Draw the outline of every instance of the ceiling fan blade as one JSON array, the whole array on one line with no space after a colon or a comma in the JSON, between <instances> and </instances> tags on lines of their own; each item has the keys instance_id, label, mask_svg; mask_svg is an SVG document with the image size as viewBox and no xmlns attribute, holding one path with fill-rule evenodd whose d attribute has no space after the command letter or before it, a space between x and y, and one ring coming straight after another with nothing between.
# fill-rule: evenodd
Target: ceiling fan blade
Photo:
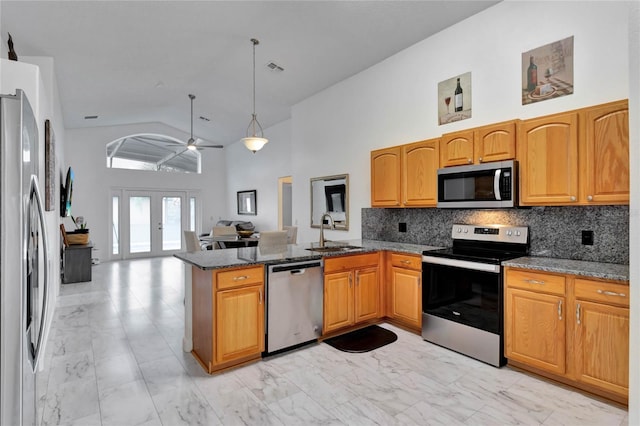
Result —
<instances>
[{"instance_id":1,"label":"ceiling fan blade","mask_svg":"<svg viewBox=\"0 0 640 426\"><path fill-rule=\"evenodd\" d=\"M220 148L224 148L224 146L222 145L195 145L197 149L204 148L215 148L219 149Z\"/></svg>"}]
</instances>

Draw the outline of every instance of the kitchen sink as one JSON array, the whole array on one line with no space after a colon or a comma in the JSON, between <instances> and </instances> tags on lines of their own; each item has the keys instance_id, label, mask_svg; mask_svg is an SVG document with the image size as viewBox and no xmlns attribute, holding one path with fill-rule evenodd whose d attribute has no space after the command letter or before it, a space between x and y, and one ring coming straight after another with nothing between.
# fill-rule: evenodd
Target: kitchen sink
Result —
<instances>
[{"instance_id":1,"label":"kitchen sink","mask_svg":"<svg viewBox=\"0 0 640 426\"><path fill-rule=\"evenodd\" d=\"M346 245L342 246L333 246L317 247L307 248L305 249L311 251L324 252L341 252L358 249L360 249L363 247L349 245Z\"/></svg>"}]
</instances>

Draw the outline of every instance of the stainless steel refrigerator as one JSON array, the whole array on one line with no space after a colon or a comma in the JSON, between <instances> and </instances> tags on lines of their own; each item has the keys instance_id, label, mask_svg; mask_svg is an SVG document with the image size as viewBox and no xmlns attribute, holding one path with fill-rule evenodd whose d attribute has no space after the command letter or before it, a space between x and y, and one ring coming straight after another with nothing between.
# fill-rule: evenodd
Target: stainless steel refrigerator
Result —
<instances>
[{"instance_id":1,"label":"stainless steel refrigerator","mask_svg":"<svg viewBox=\"0 0 640 426\"><path fill-rule=\"evenodd\" d=\"M38 131L32 108L24 92L18 89L15 95L0 95L0 325L0 425L26 425L39 424L42 417L37 401L36 378L39 364L43 356L49 286L46 231L38 181L39 150Z\"/></svg>"}]
</instances>

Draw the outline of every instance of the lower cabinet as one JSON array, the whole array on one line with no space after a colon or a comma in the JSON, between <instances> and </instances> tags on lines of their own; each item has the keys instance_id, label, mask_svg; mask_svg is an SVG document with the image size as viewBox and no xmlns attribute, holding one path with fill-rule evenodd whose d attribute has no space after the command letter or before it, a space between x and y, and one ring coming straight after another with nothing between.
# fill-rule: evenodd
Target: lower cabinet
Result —
<instances>
[{"instance_id":1,"label":"lower cabinet","mask_svg":"<svg viewBox=\"0 0 640 426\"><path fill-rule=\"evenodd\" d=\"M510 364L533 371L625 404L628 398L629 344L629 283L579 278L578 276L505 268L505 354Z\"/></svg>"},{"instance_id":2,"label":"lower cabinet","mask_svg":"<svg viewBox=\"0 0 640 426\"><path fill-rule=\"evenodd\" d=\"M387 280L388 286L388 294L387 298L388 302L387 313L388 317L405 325L417 331L421 329L422 323L422 257L401 253L388 252L387 256L387 260L386 264L389 272Z\"/></svg>"},{"instance_id":3,"label":"lower cabinet","mask_svg":"<svg viewBox=\"0 0 640 426\"><path fill-rule=\"evenodd\" d=\"M381 317L380 302L380 282L378 268L379 254L374 252L369 254L344 256L324 258L324 297L323 334L325 334L363 322Z\"/></svg>"},{"instance_id":4,"label":"lower cabinet","mask_svg":"<svg viewBox=\"0 0 640 426\"><path fill-rule=\"evenodd\" d=\"M194 267L192 277L193 354L209 374L210 373L261 357L264 347L264 267L260 265L247 268L204 271Z\"/></svg>"}]
</instances>

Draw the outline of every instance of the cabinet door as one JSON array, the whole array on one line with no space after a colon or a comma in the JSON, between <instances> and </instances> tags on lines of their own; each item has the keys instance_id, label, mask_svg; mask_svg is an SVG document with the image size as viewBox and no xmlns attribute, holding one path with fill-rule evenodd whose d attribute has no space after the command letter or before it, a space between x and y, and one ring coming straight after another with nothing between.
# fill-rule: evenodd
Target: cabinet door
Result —
<instances>
[{"instance_id":1,"label":"cabinet door","mask_svg":"<svg viewBox=\"0 0 640 426\"><path fill-rule=\"evenodd\" d=\"M355 309L355 323L380 317L380 291L377 266L372 268L360 269L355 271L355 285L354 289Z\"/></svg>"},{"instance_id":2,"label":"cabinet door","mask_svg":"<svg viewBox=\"0 0 640 426\"><path fill-rule=\"evenodd\" d=\"M518 148L517 153L520 163L520 205L557 205L578 203L578 114L574 112L527 120L522 123L518 137Z\"/></svg>"},{"instance_id":3,"label":"cabinet door","mask_svg":"<svg viewBox=\"0 0 640 426\"><path fill-rule=\"evenodd\" d=\"M407 324L415 327L420 328L422 323L422 301L421 284L422 272L395 267L391 267L390 298L390 316Z\"/></svg>"},{"instance_id":4,"label":"cabinet door","mask_svg":"<svg viewBox=\"0 0 640 426\"><path fill-rule=\"evenodd\" d=\"M425 141L402 146L403 172L402 177L403 201L404 206L417 206L422 207L435 206L437 203L437 172L440 160L439 153L439 139Z\"/></svg>"},{"instance_id":5,"label":"cabinet door","mask_svg":"<svg viewBox=\"0 0 640 426\"><path fill-rule=\"evenodd\" d=\"M371 153L371 207L400 206L401 202L401 150L399 146L391 148L373 151Z\"/></svg>"},{"instance_id":6,"label":"cabinet door","mask_svg":"<svg viewBox=\"0 0 640 426\"><path fill-rule=\"evenodd\" d=\"M474 138L475 154L475 162L478 163L516 159L516 133L517 131L516 120L482 127L475 130Z\"/></svg>"},{"instance_id":7,"label":"cabinet door","mask_svg":"<svg viewBox=\"0 0 640 426\"><path fill-rule=\"evenodd\" d=\"M336 273L325 274L324 281L323 334L345 327L352 325L354 322L354 302L353 279L353 272L348 271Z\"/></svg>"},{"instance_id":8,"label":"cabinet door","mask_svg":"<svg viewBox=\"0 0 640 426\"><path fill-rule=\"evenodd\" d=\"M566 364L565 323L564 319L565 299L557 296L516 289L507 288L505 295L505 355L508 359L512 359L544 370L559 374L565 374Z\"/></svg>"},{"instance_id":9,"label":"cabinet door","mask_svg":"<svg viewBox=\"0 0 640 426\"><path fill-rule=\"evenodd\" d=\"M216 312L215 316L216 342L215 354L216 363L221 363L260 353L264 350L264 310L263 285L216 292Z\"/></svg>"},{"instance_id":10,"label":"cabinet door","mask_svg":"<svg viewBox=\"0 0 640 426\"><path fill-rule=\"evenodd\" d=\"M585 133L585 137L581 138L581 153L583 164L581 172L582 199L588 204L627 204L629 200L629 144L628 105L627 100L590 108L583 110Z\"/></svg>"},{"instance_id":11,"label":"cabinet door","mask_svg":"<svg viewBox=\"0 0 640 426\"><path fill-rule=\"evenodd\" d=\"M472 164L474 160L474 133L473 129L468 131L462 131L443 135L440 144L440 163L442 167Z\"/></svg>"},{"instance_id":12,"label":"cabinet door","mask_svg":"<svg viewBox=\"0 0 640 426\"><path fill-rule=\"evenodd\" d=\"M626 397L628 396L629 352L629 309L625 308L584 301L576 299L575 352L576 376L578 380Z\"/></svg>"}]
</instances>

